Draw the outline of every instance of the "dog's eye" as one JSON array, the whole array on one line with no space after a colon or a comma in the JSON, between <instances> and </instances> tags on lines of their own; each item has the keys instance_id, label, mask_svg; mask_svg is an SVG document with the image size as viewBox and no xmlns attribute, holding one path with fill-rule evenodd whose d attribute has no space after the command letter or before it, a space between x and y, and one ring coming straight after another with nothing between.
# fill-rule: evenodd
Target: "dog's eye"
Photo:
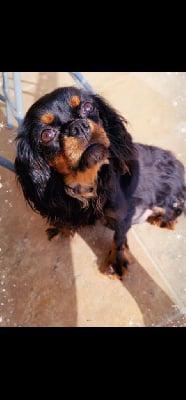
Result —
<instances>
[{"instance_id":1,"label":"dog's eye","mask_svg":"<svg viewBox=\"0 0 186 400\"><path fill-rule=\"evenodd\" d=\"M93 107L92 103L90 102L85 102L82 106L82 111L87 114L92 112L94 108Z\"/></svg>"},{"instance_id":2,"label":"dog's eye","mask_svg":"<svg viewBox=\"0 0 186 400\"><path fill-rule=\"evenodd\" d=\"M41 138L42 142L46 143L51 141L52 140L53 140L56 135L56 131L53 129L47 129L43 130L41 134Z\"/></svg>"}]
</instances>

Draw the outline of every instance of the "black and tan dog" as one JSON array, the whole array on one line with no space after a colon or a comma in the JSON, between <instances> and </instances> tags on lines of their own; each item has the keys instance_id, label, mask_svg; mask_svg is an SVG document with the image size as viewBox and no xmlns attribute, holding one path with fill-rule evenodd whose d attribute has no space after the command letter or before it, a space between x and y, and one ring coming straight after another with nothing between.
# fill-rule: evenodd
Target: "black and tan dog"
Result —
<instances>
[{"instance_id":1,"label":"black and tan dog","mask_svg":"<svg viewBox=\"0 0 186 400\"><path fill-rule=\"evenodd\" d=\"M66 230L74 230L79 227L94 223L99 219L108 227L114 230L114 235L112 247L106 260L106 270L108 274L121 276L128 263L127 254L127 239L126 235L132 224L142 223L146 220L161 227L172 229L177 218L185 209L186 189L184 178L184 167L174 156L171 152L158 147L141 144L133 143L132 138L126 127L127 123L125 119L99 95L95 95L75 87L61 87L43 96L30 107L18 132L17 139L17 153L15 163L16 174L23 191L26 200L32 208L48 220L51 226L47 231L49 239L59 232L63 233Z\"/></svg>"}]
</instances>

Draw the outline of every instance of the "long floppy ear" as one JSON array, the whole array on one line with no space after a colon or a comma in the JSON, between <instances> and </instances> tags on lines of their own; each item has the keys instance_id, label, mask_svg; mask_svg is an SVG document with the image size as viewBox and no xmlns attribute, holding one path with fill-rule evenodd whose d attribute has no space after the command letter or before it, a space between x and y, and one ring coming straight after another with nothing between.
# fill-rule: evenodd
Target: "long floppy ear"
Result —
<instances>
[{"instance_id":1,"label":"long floppy ear","mask_svg":"<svg viewBox=\"0 0 186 400\"><path fill-rule=\"evenodd\" d=\"M127 165L131 165L129 163L137 158L137 151L133 142L131 134L127 131L126 126L127 122L125 118L118 113L104 98L99 95L93 95L94 100L98 110L99 110L99 115L104 127L105 131L106 131L111 143L110 150L116 162L117 167L120 167L121 171L126 169Z\"/></svg>"},{"instance_id":2,"label":"long floppy ear","mask_svg":"<svg viewBox=\"0 0 186 400\"><path fill-rule=\"evenodd\" d=\"M31 147L28 132L26 128L24 121L22 125L19 129L17 137L16 139L17 143L17 152L15 160L15 165L16 177L22 188L24 196L26 200L33 209L40 211L40 204L44 198L44 195L46 190L47 184L50 178L50 168L45 161L38 152L36 146Z\"/></svg>"}]
</instances>

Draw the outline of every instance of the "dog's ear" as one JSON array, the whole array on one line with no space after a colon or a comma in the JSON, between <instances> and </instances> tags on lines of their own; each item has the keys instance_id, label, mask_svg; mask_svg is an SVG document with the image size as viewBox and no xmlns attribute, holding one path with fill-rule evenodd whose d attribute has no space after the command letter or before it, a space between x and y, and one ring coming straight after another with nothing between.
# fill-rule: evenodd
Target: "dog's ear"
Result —
<instances>
[{"instance_id":1,"label":"dog's ear","mask_svg":"<svg viewBox=\"0 0 186 400\"><path fill-rule=\"evenodd\" d=\"M137 152L134 143L133 143L131 134L127 131L126 126L127 122L125 118L118 113L102 96L97 95L93 95L94 100L99 113L100 118L103 124L103 126L109 138L111 143L110 150L115 160L117 167L120 167L120 170L127 170L127 165L130 165L130 163L137 158Z\"/></svg>"},{"instance_id":2,"label":"dog's ear","mask_svg":"<svg viewBox=\"0 0 186 400\"><path fill-rule=\"evenodd\" d=\"M37 146L34 146L29 137L28 129L24 121L22 125L18 130L17 139L16 137L17 147L17 152L15 160L15 165L16 177L22 188L24 196L26 200L30 205L34 209L39 209L39 205L44 197L47 185L50 178L51 173L50 168L46 163L42 156L38 153Z\"/></svg>"}]
</instances>

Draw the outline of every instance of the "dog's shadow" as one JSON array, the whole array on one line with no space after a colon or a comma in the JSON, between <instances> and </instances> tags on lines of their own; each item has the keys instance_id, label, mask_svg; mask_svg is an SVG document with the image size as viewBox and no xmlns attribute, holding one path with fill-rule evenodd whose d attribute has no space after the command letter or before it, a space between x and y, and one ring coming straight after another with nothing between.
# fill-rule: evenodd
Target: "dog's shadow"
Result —
<instances>
[{"instance_id":1,"label":"dog's shadow","mask_svg":"<svg viewBox=\"0 0 186 400\"><path fill-rule=\"evenodd\" d=\"M147 327L162 325L162 326L168 322L169 318L172 318L176 310L176 306L171 299L159 285L149 274L146 270L137 260L133 255L129 252L132 263L130 265L127 273L122 277L121 284L126 288L137 304L143 317L144 325ZM95 254L97 258L97 267L100 271L104 260L107 255L110 248L113 235L113 232L98 223L96 226L89 228L90 227L82 228L78 231L83 239L89 246ZM154 271L153 275L157 278L158 273ZM113 279L106 276L105 274L105 279Z\"/></svg>"}]
</instances>

